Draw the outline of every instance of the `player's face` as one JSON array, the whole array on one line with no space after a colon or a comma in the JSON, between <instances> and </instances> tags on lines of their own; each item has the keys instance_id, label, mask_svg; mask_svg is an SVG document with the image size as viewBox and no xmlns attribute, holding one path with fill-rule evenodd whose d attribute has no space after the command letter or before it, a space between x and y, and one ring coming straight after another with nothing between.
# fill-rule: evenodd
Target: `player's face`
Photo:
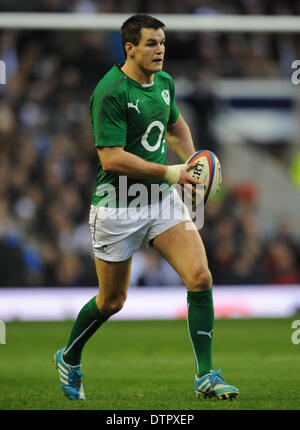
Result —
<instances>
[{"instance_id":1,"label":"player's face","mask_svg":"<svg viewBox=\"0 0 300 430\"><path fill-rule=\"evenodd\" d=\"M139 44L136 46L132 45L133 53L132 57L137 66L146 74L152 74L161 70L162 70L165 50L165 36L164 31L161 29L141 28L141 38Z\"/></svg>"}]
</instances>

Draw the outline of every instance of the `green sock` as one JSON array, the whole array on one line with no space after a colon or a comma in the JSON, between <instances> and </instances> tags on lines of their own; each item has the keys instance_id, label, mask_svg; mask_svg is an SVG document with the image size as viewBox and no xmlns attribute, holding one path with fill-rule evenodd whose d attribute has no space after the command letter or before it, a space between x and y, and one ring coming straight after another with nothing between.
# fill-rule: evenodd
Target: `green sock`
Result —
<instances>
[{"instance_id":1,"label":"green sock","mask_svg":"<svg viewBox=\"0 0 300 430\"><path fill-rule=\"evenodd\" d=\"M214 322L214 314L212 292L212 288L201 291L187 291L188 313L187 320L189 332L195 355L197 377L200 377L210 372L213 367L212 364L212 338Z\"/></svg>"},{"instance_id":2,"label":"green sock","mask_svg":"<svg viewBox=\"0 0 300 430\"><path fill-rule=\"evenodd\" d=\"M109 317L109 316L101 312L96 304L96 296L88 302L81 310L78 315L73 326L68 343L65 349L63 356L64 361L68 364L75 366L80 364L81 358L81 353L84 346L87 341L95 332Z\"/></svg>"}]
</instances>

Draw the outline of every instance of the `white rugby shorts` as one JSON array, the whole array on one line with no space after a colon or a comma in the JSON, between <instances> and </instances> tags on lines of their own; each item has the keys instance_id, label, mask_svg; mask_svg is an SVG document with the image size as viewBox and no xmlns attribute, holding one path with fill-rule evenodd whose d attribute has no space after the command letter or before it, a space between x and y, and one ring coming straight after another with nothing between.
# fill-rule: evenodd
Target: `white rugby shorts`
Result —
<instances>
[{"instance_id":1,"label":"white rugby shorts","mask_svg":"<svg viewBox=\"0 0 300 430\"><path fill-rule=\"evenodd\" d=\"M94 253L97 258L107 261L113 262L124 261L131 257L135 251L139 249L143 243L148 247L151 245L148 243L161 233L182 222L191 220L188 209L179 196L177 191L174 188L170 193L157 203L137 209L138 208L109 208L91 205L89 219L89 225L92 237L92 244Z\"/></svg>"}]
</instances>

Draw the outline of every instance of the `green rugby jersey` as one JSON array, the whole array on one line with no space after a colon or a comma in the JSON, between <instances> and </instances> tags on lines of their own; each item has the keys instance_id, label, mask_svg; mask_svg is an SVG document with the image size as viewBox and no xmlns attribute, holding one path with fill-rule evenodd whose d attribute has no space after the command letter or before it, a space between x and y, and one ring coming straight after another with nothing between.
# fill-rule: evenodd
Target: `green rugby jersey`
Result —
<instances>
[{"instance_id":1,"label":"green rugby jersey","mask_svg":"<svg viewBox=\"0 0 300 430\"><path fill-rule=\"evenodd\" d=\"M100 80L91 97L89 106L95 144L97 147L106 146L123 146L124 150L136 155L148 161L166 165L167 148L165 137L167 126L177 121L179 114L175 101L174 92L174 84L171 76L162 71L156 73L154 77L154 83L147 86L143 86L130 78L121 71L119 66L114 65L110 71ZM126 187L119 188L119 175L103 171L100 160L97 171L97 179L92 200L93 205L116 207L126 207L136 196L129 196L127 191L136 189L133 185L144 184L150 192L151 184L167 184L162 180L145 180L126 177ZM112 185L117 193L112 193ZM109 184L108 188L105 184Z\"/></svg>"}]
</instances>

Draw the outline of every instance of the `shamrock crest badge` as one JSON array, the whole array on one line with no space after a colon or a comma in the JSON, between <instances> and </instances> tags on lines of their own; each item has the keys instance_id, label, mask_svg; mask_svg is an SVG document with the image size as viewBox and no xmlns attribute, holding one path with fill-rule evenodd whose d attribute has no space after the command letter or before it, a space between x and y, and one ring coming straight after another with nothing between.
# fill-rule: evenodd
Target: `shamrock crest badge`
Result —
<instances>
[{"instance_id":1,"label":"shamrock crest badge","mask_svg":"<svg viewBox=\"0 0 300 430\"><path fill-rule=\"evenodd\" d=\"M170 102L170 99L169 90L163 90L161 93L162 96L166 104L169 106Z\"/></svg>"}]
</instances>

